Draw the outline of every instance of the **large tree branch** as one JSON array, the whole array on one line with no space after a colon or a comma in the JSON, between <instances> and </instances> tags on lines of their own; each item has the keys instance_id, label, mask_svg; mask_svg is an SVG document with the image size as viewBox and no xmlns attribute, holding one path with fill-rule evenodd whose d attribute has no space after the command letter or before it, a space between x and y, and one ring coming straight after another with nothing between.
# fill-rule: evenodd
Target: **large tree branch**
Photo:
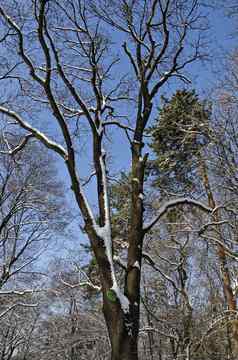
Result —
<instances>
[{"instance_id":1,"label":"large tree branch","mask_svg":"<svg viewBox=\"0 0 238 360\"><path fill-rule=\"evenodd\" d=\"M53 150L66 160L67 158L67 153L65 149L59 144L53 141L40 131L32 126L15 112L8 109L4 107L0 106L0 113L1 113L15 120L21 127L22 128L29 132L36 138L42 142L46 147L52 150Z\"/></svg>"},{"instance_id":2,"label":"large tree branch","mask_svg":"<svg viewBox=\"0 0 238 360\"><path fill-rule=\"evenodd\" d=\"M194 199L188 198L177 198L179 199L174 199L167 202L159 208L157 216L152 220L149 224L145 225L144 230L145 233L149 232L157 223L161 218L164 215L171 209L179 205L193 205L208 213L212 213L213 209L202 203Z\"/></svg>"},{"instance_id":3,"label":"large tree branch","mask_svg":"<svg viewBox=\"0 0 238 360\"><path fill-rule=\"evenodd\" d=\"M58 52L55 45L53 40L47 28L45 26L45 30L53 52L57 67L60 76L66 87L69 91L72 96L79 105L83 111L90 125L93 132L95 132L96 129L95 124L87 106L75 88L66 75L61 64Z\"/></svg>"},{"instance_id":4,"label":"large tree branch","mask_svg":"<svg viewBox=\"0 0 238 360\"><path fill-rule=\"evenodd\" d=\"M45 80L40 77L36 72L34 65L28 55L26 55L24 48L24 40L22 32L19 27L13 20L10 16L7 15L7 14L2 7L1 5L0 7L0 14L5 20L9 25L11 28L15 30L18 38L19 52L19 54L29 69L30 70L30 74L33 78L35 80L41 85L44 85Z\"/></svg>"}]
</instances>

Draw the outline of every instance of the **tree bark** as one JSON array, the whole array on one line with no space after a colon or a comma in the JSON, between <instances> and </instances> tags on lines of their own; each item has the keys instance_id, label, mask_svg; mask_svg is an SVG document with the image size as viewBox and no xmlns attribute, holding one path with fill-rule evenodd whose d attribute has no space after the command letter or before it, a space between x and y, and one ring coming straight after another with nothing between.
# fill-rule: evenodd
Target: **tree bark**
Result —
<instances>
[{"instance_id":1,"label":"tree bark","mask_svg":"<svg viewBox=\"0 0 238 360\"><path fill-rule=\"evenodd\" d=\"M137 317L133 318L134 313L131 306L130 313L124 313L119 302L114 304L111 302L104 296L103 311L108 330L109 337L111 346L111 360L138 360L138 325L139 313L137 310Z\"/></svg>"},{"instance_id":2,"label":"tree bark","mask_svg":"<svg viewBox=\"0 0 238 360\"><path fill-rule=\"evenodd\" d=\"M127 268L125 278L125 287L124 292L129 301L130 305L129 313L124 313L119 302L113 305L104 294L104 301L103 310L108 330L112 351L111 360L138 360L138 345L139 323L140 289L141 267L142 250L144 234L143 229L143 202L141 196L143 192L144 173L145 163L147 158L145 157L143 161L140 161L142 145L141 139L134 142L132 152L132 203L130 215L131 225L128 237L129 246L128 251Z\"/></svg>"},{"instance_id":3,"label":"tree bark","mask_svg":"<svg viewBox=\"0 0 238 360\"><path fill-rule=\"evenodd\" d=\"M139 286L136 290L136 295L134 299L138 299L138 301L132 299L132 293L130 297L126 294L130 304L128 313L124 309L120 299L115 296L115 299L108 297L108 293L112 288L113 284L111 270L108 258L106 254L105 247L101 242L100 237L95 236L94 232L90 224L86 228L87 233L91 241L94 253L96 257L99 270L100 281L102 285L103 301L103 313L108 331L111 347L111 360L138 360L138 351L137 347L139 328ZM128 273L137 271L140 269L131 267L127 270L126 277L128 277ZM136 281L139 281L138 277Z\"/></svg>"},{"instance_id":4,"label":"tree bark","mask_svg":"<svg viewBox=\"0 0 238 360\"><path fill-rule=\"evenodd\" d=\"M112 348L111 360L138 360L137 339L133 338L132 336L128 336L128 334L124 334L123 336L117 335L119 334L114 334L113 337L111 344Z\"/></svg>"}]
</instances>

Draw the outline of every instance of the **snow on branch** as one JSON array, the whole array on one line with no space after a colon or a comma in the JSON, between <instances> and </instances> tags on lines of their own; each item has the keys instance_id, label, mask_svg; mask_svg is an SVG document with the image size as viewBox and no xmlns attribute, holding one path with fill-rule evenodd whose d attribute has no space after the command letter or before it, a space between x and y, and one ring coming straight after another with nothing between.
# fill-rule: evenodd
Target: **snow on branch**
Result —
<instances>
[{"instance_id":1,"label":"snow on branch","mask_svg":"<svg viewBox=\"0 0 238 360\"><path fill-rule=\"evenodd\" d=\"M29 307L33 308L38 306L38 304L34 304L20 303L16 303L14 304L5 310L1 313L0 314L0 319L6 315L7 313L15 308L20 306L23 307Z\"/></svg>"},{"instance_id":2,"label":"snow on branch","mask_svg":"<svg viewBox=\"0 0 238 360\"><path fill-rule=\"evenodd\" d=\"M112 286L110 290L115 294L121 305L122 310L126 313L130 312L129 311L129 300L124 294L119 287L117 282L114 264L112 250L112 239L111 230L110 211L110 207L108 194L107 179L106 168L104 160L105 158L105 153L103 149L100 158L100 165L102 174L102 178L104 205L104 226L96 226L95 229L97 234L104 242L106 255L110 266L111 276L112 282Z\"/></svg>"},{"instance_id":3,"label":"snow on branch","mask_svg":"<svg viewBox=\"0 0 238 360\"><path fill-rule=\"evenodd\" d=\"M80 287L90 287L90 288L99 292L101 292L101 287L94 284L92 282L86 274L86 273L83 274L86 276L86 280L82 281L79 281L79 282L75 284L71 284L63 279L62 276L62 274L60 274L60 279L61 283L67 287L71 288L72 289ZM81 270L80 271L81 273Z\"/></svg>"},{"instance_id":4,"label":"snow on branch","mask_svg":"<svg viewBox=\"0 0 238 360\"><path fill-rule=\"evenodd\" d=\"M67 158L67 153L65 149L59 144L51 140L44 134L37 129L33 127L27 122L20 117L19 114L4 107L0 106L0 113L4 114L13 119L24 129L30 132L33 136L39 140L48 148L53 150L59 154L59 155L65 159Z\"/></svg>"},{"instance_id":5,"label":"snow on branch","mask_svg":"<svg viewBox=\"0 0 238 360\"><path fill-rule=\"evenodd\" d=\"M232 227L233 227L232 224L230 224L229 220L224 220L220 221L216 221L210 222L206 224L203 225L199 231L199 235L203 234L209 227L222 225L227 224Z\"/></svg>"},{"instance_id":6,"label":"snow on branch","mask_svg":"<svg viewBox=\"0 0 238 360\"><path fill-rule=\"evenodd\" d=\"M188 198L184 197L186 198L181 198L175 199L168 201L163 205L159 208L157 216L152 220L149 224L145 225L144 230L145 233L151 230L153 227L161 218L164 215L168 212L168 210L179 205L193 205L208 213L212 213L213 209L202 203L194 199Z\"/></svg>"},{"instance_id":7,"label":"snow on branch","mask_svg":"<svg viewBox=\"0 0 238 360\"><path fill-rule=\"evenodd\" d=\"M76 284L71 284L67 282L61 278L60 281L61 279L62 284L69 288L74 289L80 287L90 287L90 288L99 292L101 291L101 287L98 286L93 284L92 282L88 281L83 281Z\"/></svg>"},{"instance_id":8,"label":"snow on branch","mask_svg":"<svg viewBox=\"0 0 238 360\"><path fill-rule=\"evenodd\" d=\"M21 290L12 290L0 291L0 297L3 296L10 295L23 296L29 294L33 295L32 294L45 291L46 290L38 289L25 289Z\"/></svg>"}]
</instances>

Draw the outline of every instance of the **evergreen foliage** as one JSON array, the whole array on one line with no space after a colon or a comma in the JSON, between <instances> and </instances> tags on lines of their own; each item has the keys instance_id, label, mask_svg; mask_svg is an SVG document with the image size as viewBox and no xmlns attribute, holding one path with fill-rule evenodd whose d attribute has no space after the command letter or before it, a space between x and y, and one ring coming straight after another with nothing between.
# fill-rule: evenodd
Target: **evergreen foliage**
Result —
<instances>
[{"instance_id":1,"label":"evergreen foliage","mask_svg":"<svg viewBox=\"0 0 238 360\"><path fill-rule=\"evenodd\" d=\"M150 146L153 150L155 154L155 159L150 162L150 172L154 179L154 185L159 186L169 191L175 192L180 191L187 191L193 186L198 166L199 157L202 149L209 143L209 121L211 114L211 106L204 101L200 101L194 90L190 91L186 90L179 90L169 99L162 97L162 106L159 110L158 116L154 124L149 128L149 132L152 136L152 140Z\"/></svg>"}]
</instances>

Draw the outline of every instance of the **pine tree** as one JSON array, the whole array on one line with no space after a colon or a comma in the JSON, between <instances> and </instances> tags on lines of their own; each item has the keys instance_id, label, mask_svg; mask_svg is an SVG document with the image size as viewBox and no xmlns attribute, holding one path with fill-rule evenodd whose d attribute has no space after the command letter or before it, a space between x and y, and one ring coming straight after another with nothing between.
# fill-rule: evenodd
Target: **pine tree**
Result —
<instances>
[{"instance_id":1,"label":"pine tree","mask_svg":"<svg viewBox=\"0 0 238 360\"><path fill-rule=\"evenodd\" d=\"M211 113L211 107L204 101L200 101L194 90L190 91L186 90L179 90L169 99L162 97L162 106L159 110L158 117L152 127L150 127L149 132L152 136L152 140L150 146L153 150L155 154L155 159L150 162L150 170L153 177L154 175L154 185L171 192L185 192L191 189L194 185L196 172L198 168L199 155L203 147L208 144L209 138L209 120Z\"/></svg>"}]
</instances>

